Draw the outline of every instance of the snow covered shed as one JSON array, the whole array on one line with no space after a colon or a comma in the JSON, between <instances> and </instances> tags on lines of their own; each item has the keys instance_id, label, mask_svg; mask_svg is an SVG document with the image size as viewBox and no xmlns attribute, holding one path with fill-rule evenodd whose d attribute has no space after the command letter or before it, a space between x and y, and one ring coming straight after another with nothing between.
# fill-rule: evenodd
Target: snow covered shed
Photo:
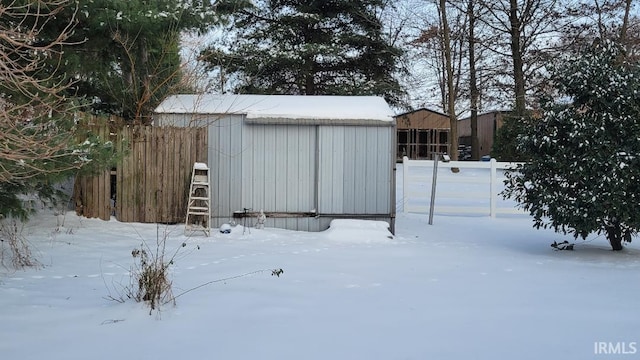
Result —
<instances>
[{"instance_id":1,"label":"snow covered shed","mask_svg":"<svg viewBox=\"0 0 640 360\"><path fill-rule=\"evenodd\" d=\"M376 96L304 96L282 95L205 95L171 95L157 107L154 117L154 126L206 126L208 130L208 161L211 177L211 227L217 227L231 221L252 225L261 209L267 215L265 226L306 231L322 231L329 227L331 220L348 218L386 221L394 232L395 208L395 124L392 111L384 99Z\"/></svg>"}]
</instances>

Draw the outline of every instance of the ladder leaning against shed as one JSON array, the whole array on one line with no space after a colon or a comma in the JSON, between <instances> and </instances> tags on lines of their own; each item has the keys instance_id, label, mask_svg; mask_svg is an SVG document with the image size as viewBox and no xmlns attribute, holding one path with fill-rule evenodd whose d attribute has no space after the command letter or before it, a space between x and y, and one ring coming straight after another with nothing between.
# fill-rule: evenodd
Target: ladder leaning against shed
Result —
<instances>
[{"instance_id":1,"label":"ladder leaning against shed","mask_svg":"<svg viewBox=\"0 0 640 360\"><path fill-rule=\"evenodd\" d=\"M210 182L209 169L207 165L203 163L196 162L193 166L191 183L189 192L189 196L185 226L185 234L190 236L193 232L202 231L208 237L210 234L210 217L211 213L210 200Z\"/></svg>"}]
</instances>

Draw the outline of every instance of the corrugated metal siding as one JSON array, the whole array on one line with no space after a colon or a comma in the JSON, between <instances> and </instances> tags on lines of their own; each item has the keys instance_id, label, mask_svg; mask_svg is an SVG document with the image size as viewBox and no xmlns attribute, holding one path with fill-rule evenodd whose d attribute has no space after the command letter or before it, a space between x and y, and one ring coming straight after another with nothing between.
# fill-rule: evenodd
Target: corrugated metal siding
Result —
<instances>
[{"instance_id":1,"label":"corrugated metal siding","mask_svg":"<svg viewBox=\"0 0 640 360\"><path fill-rule=\"evenodd\" d=\"M268 211L285 212L308 212L314 208L314 197L313 186L315 174L315 127L311 126L248 125L244 124L245 135L243 139L244 170L242 180L242 188L248 190L243 192L242 207Z\"/></svg>"},{"instance_id":2,"label":"corrugated metal siding","mask_svg":"<svg viewBox=\"0 0 640 360\"><path fill-rule=\"evenodd\" d=\"M212 201L214 217L219 218L211 224L218 225L230 221L234 211L241 211L245 208L275 212L309 212L315 208L315 193L314 189L316 126L274 125L251 125L243 123L242 116L231 116L219 120L210 127L209 157L212 170ZM278 222L288 222L286 228L297 228L302 219L277 219ZM302 227L309 228L305 220Z\"/></svg>"},{"instance_id":3,"label":"corrugated metal siding","mask_svg":"<svg viewBox=\"0 0 640 360\"><path fill-rule=\"evenodd\" d=\"M220 115L188 114L162 113L164 114L154 114L154 126L165 126L188 127L204 127L211 123L215 123L221 116Z\"/></svg>"},{"instance_id":4,"label":"corrugated metal siding","mask_svg":"<svg viewBox=\"0 0 640 360\"><path fill-rule=\"evenodd\" d=\"M344 187L345 169L344 165L345 157L345 131L328 131L332 128L326 127L320 128L319 143L320 148L319 165L319 174L320 179L318 187L320 201L319 212L328 213L340 213L344 212Z\"/></svg>"},{"instance_id":5,"label":"corrugated metal siding","mask_svg":"<svg viewBox=\"0 0 640 360\"><path fill-rule=\"evenodd\" d=\"M242 165L243 158L242 139L242 117L237 115L231 115L214 120L209 127L209 163L211 175L211 179L212 213L214 217L221 217L224 219L223 223L228 222L233 211L243 209L238 207L243 191L241 184L238 180L242 175Z\"/></svg>"},{"instance_id":6,"label":"corrugated metal siding","mask_svg":"<svg viewBox=\"0 0 640 360\"><path fill-rule=\"evenodd\" d=\"M393 146L393 128L387 127L321 126L320 131L319 212L325 214L391 214L391 186Z\"/></svg>"},{"instance_id":7,"label":"corrugated metal siding","mask_svg":"<svg viewBox=\"0 0 640 360\"><path fill-rule=\"evenodd\" d=\"M244 115L213 116L206 119L198 119L209 123L208 157L211 170L212 226L217 227L233 220L233 212L249 208L258 211L262 209L269 212L309 212L315 210L322 214L393 214L391 195L395 131L394 127L321 125L270 125L244 123ZM301 218L267 218L265 226L307 231L318 231L326 229L331 221L332 217L305 217ZM191 115L166 115L158 116L158 123L188 124ZM391 222L391 216L381 216L378 220ZM247 225L255 225L255 219L247 219ZM316 189L316 170L318 178L318 189Z\"/></svg>"}]
</instances>

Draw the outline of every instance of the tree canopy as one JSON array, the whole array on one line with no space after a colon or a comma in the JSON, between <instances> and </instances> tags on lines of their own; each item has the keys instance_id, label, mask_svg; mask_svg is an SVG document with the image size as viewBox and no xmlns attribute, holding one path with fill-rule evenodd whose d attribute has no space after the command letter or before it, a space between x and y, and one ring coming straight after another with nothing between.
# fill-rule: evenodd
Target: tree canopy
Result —
<instances>
[{"instance_id":1,"label":"tree canopy","mask_svg":"<svg viewBox=\"0 0 640 360\"><path fill-rule=\"evenodd\" d=\"M100 113L117 114L130 121L146 123L153 109L169 94L179 91L182 87L183 63L180 57L180 44L181 34L186 31L204 31L216 20L215 8L209 1L195 0L176 1L170 0L142 1L116 0L80 0L77 7L67 7L54 20L58 25L71 19L75 21L74 31L68 37L75 45L65 47L63 61L60 65L67 76L72 76L76 81L69 91L90 101L92 111Z\"/></svg>"},{"instance_id":2,"label":"tree canopy","mask_svg":"<svg viewBox=\"0 0 640 360\"><path fill-rule=\"evenodd\" d=\"M529 155L528 161L508 176L506 196L513 196L534 218L535 227L551 227L556 231L584 238L594 232L604 232L614 250L618 250L640 229L640 212L636 211L640 200L640 88L640 65L626 56L623 46L609 41L601 41L594 44L577 57L566 59L554 70L552 79L565 104L547 100L543 105L544 115L535 125L524 129L524 133L519 138L521 152Z\"/></svg>"},{"instance_id":3,"label":"tree canopy","mask_svg":"<svg viewBox=\"0 0 640 360\"><path fill-rule=\"evenodd\" d=\"M245 93L320 95L382 95L391 103L398 105L402 103L403 91L394 76L402 50L391 44L385 36L379 14L385 5L385 1L375 0L325 0L297 1L285 0L241 1L227 0L224 7L232 10L232 26L226 33L235 35L234 41L227 44L216 44L203 51L202 58L211 70L219 69L234 85L234 91Z\"/></svg>"}]
</instances>

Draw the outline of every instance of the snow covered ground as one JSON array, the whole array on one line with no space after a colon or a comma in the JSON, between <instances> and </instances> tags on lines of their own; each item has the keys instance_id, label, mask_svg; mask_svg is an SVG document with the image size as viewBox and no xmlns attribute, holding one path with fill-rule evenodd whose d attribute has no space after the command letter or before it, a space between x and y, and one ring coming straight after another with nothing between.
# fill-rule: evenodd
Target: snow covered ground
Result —
<instances>
[{"instance_id":1,"label":"snow covered ground","mask_svg":"<svg viewBox=\"0 0 640 360\"><path fill-rule=\"evenodd\" d=\"M637 358L640 350L640 322L637 307L640 290L640 248L638 240L619 253L611 252L604 237L593 236L586 242L578 242L574 251L554 251L549 245L554 241L573 240L550 231L533 230L528 216L490 217L437 216L429 227L426 215L398 214L396 237L377 222L339 221L328 231L317 233L235 227L230 235L213 232L211 237L183 235L183 226L161 226L79 218L68 212L63 227L56 230L56 217L45 212L32 220L24 231L43 268L12 271L0 267L0 359L281 359L619 359ZM133 261L131 251L143 241L152 246L168 232L167 253L177 252L171 274L174 295L179 295L176 306L167 305L150 316L146 306L130 301L122 303L106 299L123 295ZM206 283L262 270L266 271L214 283L183 293ZM271 269L283 268L281 277L271 276Z\"/></svg>"}]
</instances>

